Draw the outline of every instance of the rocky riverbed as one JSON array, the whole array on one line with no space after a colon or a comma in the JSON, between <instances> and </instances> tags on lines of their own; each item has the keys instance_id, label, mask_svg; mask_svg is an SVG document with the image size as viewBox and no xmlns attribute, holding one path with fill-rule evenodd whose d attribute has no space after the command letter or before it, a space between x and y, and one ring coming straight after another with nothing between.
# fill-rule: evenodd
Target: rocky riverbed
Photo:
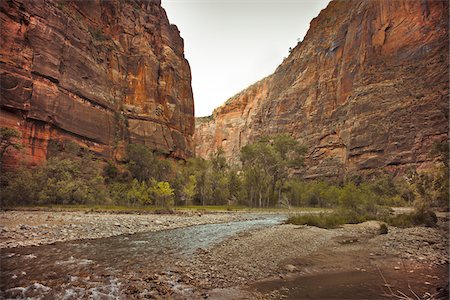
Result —
<instances>
[{"instance_id":1,"label":"rocky riverbed","mask_svg":"<svg viewBox=\"0 0 450 300\"><path fill-rule=\"evenodd\" d=\"M254 219L259 217L255 215L229 212L225 213L211 213L187 212L176 214L134 214L98 213L76 211L0 211L0 248L11 248L23 246L34 246L74 240L102 238L121 235L164 230L191 226L204 224L221 223Z\"/></svg>"},{"instance_id":2,"label":"rocky riverbed","mask_svg":"<svg viewBox=\"0 0 450 300\"><path fill-rule=\"evenodd\" d=\"M11 211L1 213L2 247L13 247L58 241L84 239L89 241L60 243L45 246L4 249L2 258L9 271L3 275L5 296L19 299L22 295L59 296L75 295L72 299L95 296L100 293L107 298L138 299L145 297L160 299L320 299L364 299L397 298L403 293L416 293L423 299L448 299L448 214L440 214L438 228L415 227L403 229L389 226L387 234L382 230L379 222L373 221L328 230L315 227L281 224L278 217L259 214L234 213L170 215L133 215L73 212L39 212ZM109 239L96 238L120 235ZM251 219L256 221L232 222Z\"/></svg>"}]
</instances>

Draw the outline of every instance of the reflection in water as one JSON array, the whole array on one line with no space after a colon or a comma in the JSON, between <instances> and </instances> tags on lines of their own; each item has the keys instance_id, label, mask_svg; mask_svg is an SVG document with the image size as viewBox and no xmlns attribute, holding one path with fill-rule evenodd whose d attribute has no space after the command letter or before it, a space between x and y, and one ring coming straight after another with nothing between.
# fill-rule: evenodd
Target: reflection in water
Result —
<instances>
[{"instance_id":1,"label":"reflection in water","mask_svg":"<svg viewBox=\"0 0 450 300\"><path fill-rule=\"evenodd\" d=\"M70 299L74 299L87 296L96 299L116 299L120 294L120 286L130 278L160 271L169 271L175 262L193 254L199 248L204 248L219 242L232 235L245 230L266 227L281 223L284 217L272 215L256 220L218 224L211 224L171 230L92 240L75 241L35 247L29 247L14 249L5 249L1 254L1 296L16 298L45 297Z\"/></svg>"}]
</instances>

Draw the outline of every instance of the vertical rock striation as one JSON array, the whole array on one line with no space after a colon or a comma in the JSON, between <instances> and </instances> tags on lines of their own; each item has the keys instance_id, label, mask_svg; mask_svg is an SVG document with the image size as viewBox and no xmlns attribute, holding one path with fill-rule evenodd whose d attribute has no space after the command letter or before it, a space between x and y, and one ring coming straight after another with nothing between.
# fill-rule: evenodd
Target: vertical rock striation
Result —
<instances>
[{"instance_id":1,"label":"vertical rock striation","mask_svg":"<svg viewBox=\"0 0 450 300\"><path fill-rule=\"evenodd\" d=\"M59 0L45 1L6 0L0 2L0 17L1 23L0 76L1 98L0 125L19 129L22 134L26 164L37 164L46 159L48 144L59 139L71 140L104 157L118 156L126 143L142 143L173 157L186 158L193 154L194 110L189 63L184 57L183 41L176 26L170 24L159 0L145 0L77 1Z\"/></svg>"},{"instance_id":2,"label":"vertical rock striation","mask_svg":"<svg viewBox=\"0 0 450 300\"><path fill-rule=\"evenodd\" d=\"M430 162L428 154L433 142L448 139L449 81L448 58L448 15L449 5L447 1L431 0L416 1L402 0L356 0L350 1L334 0L314 19L304 40L298 44L273 74L248 88L230 99L222 106L216 109L211 117L198 119L195 132L196 154L204 158L222 146L229 160L237 160L240 147L264 135L289 133L308 146L306 177L336 177L347 173L404 168L410 166L416 167Z\"/></svg>"}]
</instances>

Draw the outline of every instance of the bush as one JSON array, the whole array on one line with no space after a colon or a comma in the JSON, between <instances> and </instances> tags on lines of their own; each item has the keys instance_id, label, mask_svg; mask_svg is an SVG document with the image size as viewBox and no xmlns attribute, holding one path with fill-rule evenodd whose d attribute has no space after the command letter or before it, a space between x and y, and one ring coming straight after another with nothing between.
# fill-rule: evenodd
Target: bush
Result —
<instances>
[{"instance_id":1,"label":"bush","mask_svg":"<svg viewBox=\"0 0 450 300\"><path fill-rule=\"evenodd\" d=\"M436 215L433 211L426 209L418 209L412 213L408 214L401 214L387 218L387 222L392 226L403 228L418 226L432 227L436 226L438 220Z\"/></svg>"},{"instance_id":2,"label":"bush","mask_svg":"<svg viewBox=\"0 0 450 300\"><path fill-rule=\"evenodd\" d=\"M323 213L319 214L307 214L303 215L291 216L286 222L291 224L300 225L305 225L314 226L327 229L334 228L338 227L338 226L346 223L345 218L337 213L331 213L329 214Z\"/></svg>"},{"instance_id":3,"label":"bush","mask_svg":"<svg viewBox=\"0 0 450 300\"><path fill-rule=\"evenodd\" d=\"M387 234L388 232L388 227L385 223L382 223L381 225L380 223L379 234Z\"/></svg>"},{"instance_id":4,"label":"bush","mask_svg":"<svg viewBox=\"0 0 450 300\"><path fill-rule=\"evenodd\" d=\"M40 172L24 168L21 168L15 171L6 172L2 174L1 180L0 197L2 206L17 205L27 205L35 203L38 198L38 194L42 188L42 177Z\"/></svg>"}]
</instances>

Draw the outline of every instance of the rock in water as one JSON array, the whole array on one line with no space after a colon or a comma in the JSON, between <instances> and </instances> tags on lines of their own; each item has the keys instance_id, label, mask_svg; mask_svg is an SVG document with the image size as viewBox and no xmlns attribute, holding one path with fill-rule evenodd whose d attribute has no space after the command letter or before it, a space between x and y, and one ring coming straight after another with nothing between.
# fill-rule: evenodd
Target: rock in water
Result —
<instances>
[{"instance_id":1,"label":"rock in water","mask_svg":"<svg viewBox=\"0 0 450 300\"><path fill-rule=\"evenodd\" d=\"M226 157L232 161L237 159L240 148L264 135L283 133L291 134L308 147L306 177L341 176L346 172L363 172L378 169L393 169L426 163L432 160L428 155L432 142L446 140L448 136L448 86L449 82L448 61L448 1L430 0L418 1L400 0L392 1L334 0L314 19L304 40L298 44L273 74L256 83L230 99L222 106L216 109L211 117L197 119L195 136L196 154L205 158L221 146L224 150Z\"/></svg>"},{"instance_id":2,"label":"rock in water","mask_svg":"<svg viewBox=\"0 0 450 300\"><path fill-rule=\"evenodd\" d=\"M170 24L159 0L111 1L26 1L13 0L0 2L1 30L0 69L1 96L0 126L16 128L21 131L25 158L20 160L37 164L45 160L50 142L62 139L72 140L105 157L120 157L127 141L144 144L174 157L185 158L193 154L194 111L190 67L184 56L184 44L176 26ZM18 158L11 156L6 161L12 165Z\"/></svg>"}]
</instances>

